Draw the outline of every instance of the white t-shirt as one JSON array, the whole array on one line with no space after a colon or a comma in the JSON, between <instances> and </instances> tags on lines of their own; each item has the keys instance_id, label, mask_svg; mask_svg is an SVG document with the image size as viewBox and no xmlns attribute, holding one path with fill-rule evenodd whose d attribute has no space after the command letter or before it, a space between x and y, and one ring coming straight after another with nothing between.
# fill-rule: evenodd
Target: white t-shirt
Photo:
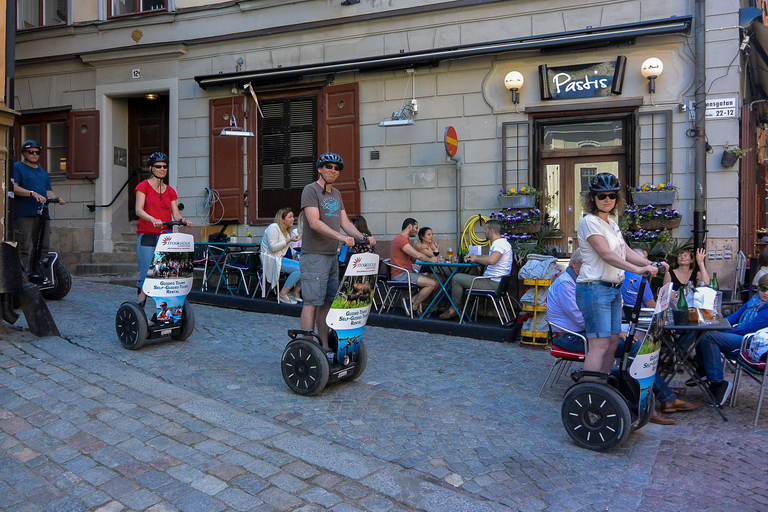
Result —
<instances>
[{"instance_id":1,"label":"white t-shirt","mask_svg":"<svg viewBox=\"0 0 768 512\"><path fill-rule=\"evenodd\" d=\"M510 244L505 238L501 237L491 243L490 252L491 255L494 251L501 253L501 257L496 264L487 266L484 276L493 277L492 281L499 282L501 277L509 275L511 273L513 261L513 252Z\"/></svg>"},{"instance_id":2,"label":"white t-shirt","mask_svg":"<svg viewBox=\"0 0 768 512\"><path fill-rule=\"evenodd\" d=\"M579 246L582 252L583 264L577 282L581 283L599 280L615 283L621 283L624 278L624 271L610 265L603 261L588 242L588 238L593 235L600 235L604 237L608 244L610 250L620 256L622 259L626 259L626 245L619 226L610 218L606 222L596 215L588 214L579 223L578 232Z\"/></svg>"}]
</instances>

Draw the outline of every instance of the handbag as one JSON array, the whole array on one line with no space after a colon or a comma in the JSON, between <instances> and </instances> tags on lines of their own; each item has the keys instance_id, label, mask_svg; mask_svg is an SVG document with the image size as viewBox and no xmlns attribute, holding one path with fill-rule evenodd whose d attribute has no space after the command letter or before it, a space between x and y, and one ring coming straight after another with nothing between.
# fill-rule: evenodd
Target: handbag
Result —
<instances>
[{"instance_id":1,"label":"handbag","mask_svg":"<svg viewBox=\"0 0 768 512\"><path fill-rule=\"evenodd\" d=\"M751 361L755 363L760 362L765 362L768 357L768 328L763 328L755 333L750 343L747 355Z\"/></svg>"}]
</instances>

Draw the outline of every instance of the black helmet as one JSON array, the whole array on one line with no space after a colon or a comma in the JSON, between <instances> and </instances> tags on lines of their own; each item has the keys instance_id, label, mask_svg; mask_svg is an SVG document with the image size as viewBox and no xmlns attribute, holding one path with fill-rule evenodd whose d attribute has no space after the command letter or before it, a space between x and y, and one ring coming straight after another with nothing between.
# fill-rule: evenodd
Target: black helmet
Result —
<instances>
[{"instance_id":1,"label":"black helmet","mask_svg":"<svg viewBox=\"0 0 768 512\"><path fill-rule=\"evenodd\" d=\"M149 167L158 162L164 162L169 165L169 157L164 153L160 152L156 152L151 154L148 158L147 162Z\"/></svg>"},{"instance_id":2,"label":"black helmet","mask_svg":"<svg viewBox=\"0 0 768 512\"><path fill-rule=\"evenodd\" d=\"M617 177L609 173L600 173L592 178L589 183L589 189L591 193L606 192L618 192L621 188L621 184Z\"/></svg>"},{"instance_id":3,"label":"black helmet","mask_svg":"<svg viewBox=\"0 0 768 512\"><path fill-rule=\"evenodd\" d=\"M333 163L338 164L339 170L343 170L344 166L343 159L336 153L329 152L321 155L317 161L317 168L321 167L327 163Z\"/></svg>"},{"instance_id":4,"label":"black helmet","mask_svg":"<svg viewBox=\"0 0 768 512\"><path fill-rule=\"evenodd\" d=\"M37 141L33 140L28 140L23 143L21 147L21 151L24 152L31 148L35 148L41 150L43 150L41 146Z\"/></svg>"}]
</instances>

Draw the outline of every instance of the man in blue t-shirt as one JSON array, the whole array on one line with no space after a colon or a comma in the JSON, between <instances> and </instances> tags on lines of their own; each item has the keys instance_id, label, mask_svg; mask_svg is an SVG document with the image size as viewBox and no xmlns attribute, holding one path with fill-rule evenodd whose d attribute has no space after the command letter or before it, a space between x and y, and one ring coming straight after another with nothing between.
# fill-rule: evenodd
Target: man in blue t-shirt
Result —
<instances>
[{"instance_id":1,"label":"man in blue t-shirt","mask_svg":"<svg viewBox=\"0 0 768 512\"><path fill-rule=\"evenodd\" d=\"M36 261L32 262L34 249L40 228L40 223L50 219L45 201L58 198L52 190L49 174L39 165L42 148L40 144L33 140L26 140L21 147L22 161L14 163L14 221L15 239L18 244L20 256L27 272L36 272L41 258L48 252L50 243L50 230L48 225L44 227L42 239ZM65 204L64 199L59 199L59 204Z\"/></svg>"},{"instance_id":2,"label":"man in blue t-shirt","mask_svg":"<svg viewBox=\"0 0 768 512\"><path fill-rule=\"evenodd\" d=\"M628 320L632 308L635 306L639 289L640 283L643 278L639 275L625 270L624 280L622 286L622 299L625 317ZM656 304L650 285L645 287L643 298L643 306L650 308L654 308ZM632 248L637 254L647 259L647 251L641 248Z\"/></svg>"}]
</instances>

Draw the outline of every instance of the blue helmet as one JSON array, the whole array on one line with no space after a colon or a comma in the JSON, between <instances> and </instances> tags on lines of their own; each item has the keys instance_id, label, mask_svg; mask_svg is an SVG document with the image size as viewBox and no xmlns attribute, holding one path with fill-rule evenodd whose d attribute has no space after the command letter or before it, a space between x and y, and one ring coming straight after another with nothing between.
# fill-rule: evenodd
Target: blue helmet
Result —
<instances>
[{"instance_id":1,"label":"blue helmet","mask_svg":"<svg viewBox=\"0 0 768 512\"><path fill-rule=\"evenodd\" d=\"M42 150L42 147L37 141L33 140L28 140L23 143L21 147L21 151L24 152L31 148L35 148L41 150Z\"/></svg>"},{"instance_id":2,"label":"blue helmet","mask_svg":"<svg viewBox=\"0 0 768 512\"><path fill-rule=\"evenodd\" d=\"M147 162L149 167L158 162L164 162L169 165L169 156L164 153L160 152L156 152L151 154L148 158Z\"/></svg>"},{"instance_id":3,"label":"blue helmet","mask_svg":"<svg viewBox=\"0 0 768 512\"><path fill-rule=\"evenodd\" d=\"M344 166L343 160L339 154L328 152L323 154L318 158L316 167L318 168L322 167L325 163L333 163L339 165L339 170L343 170Z\"/></svg>"},{"instance_id":4,"label":"blue helmet","mask_svg":"<svg viewBox=\"0 0 768 512\"><path fill-rule=\"evenodd\" d=\"M617 177L609 173L601 173L591 178L589 185L589 190L591 193L608 192L618 192L621 188L621 184Z\"/></svg>"}]
</instances>

